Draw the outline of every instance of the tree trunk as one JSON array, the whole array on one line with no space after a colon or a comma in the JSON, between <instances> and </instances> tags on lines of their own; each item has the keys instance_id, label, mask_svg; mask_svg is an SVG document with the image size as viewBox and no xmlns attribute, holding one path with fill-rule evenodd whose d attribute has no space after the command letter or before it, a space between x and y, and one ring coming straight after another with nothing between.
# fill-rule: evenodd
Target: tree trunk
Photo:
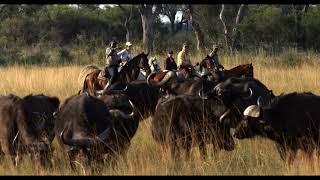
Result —
<instances>
[{"instance_id":1,"label":"tree trunk","mask_svg":"<svg viewBox=\"0 0 320 180\"><path fill-rule=\"evenodd\" d=\"M174 35L175 33L175 15L169 18L171 27L171 34Z\"/></svg>"},{"instance_id":2,"label":"tree trunk","mask_svg":"<svg viewBox=\"0 0 320 180\"><path fill-rule=\"evenodd\" d=\"M222 4L220 14L220 19L223 25L224 31L224 36L226 45L230 52L230 53L234 53L234 51L236 47L238 44L240 35L238 29L238 27L245 13L244 12L245 5L243 4L241 4L237 12L237 15L236 15L234 24L231 25L232 28L233 26L231 33L228 29L224 18L224 11L225 7L224 4Z\"/></svg>"},{"instance_id":3,"label":"tree trunk","mask_svg":"<svg viewBox=\"0 0 320 180\"><path fill-rule=\"evenodd\" d=\"M125 16L125 20L124 25L126 29L126 41L128 42L130 41L132 37L132 33L130 29L130 26L132 18L133 5L132 4L130 10L125 9L120 3L118 6L123 12Z\"/></svg>"},{"instance_id":4,"label":"tree trunk","mask_svg":"<svg viewBox=\"0 0 320 180\"><path fill-rule=\"evenodd\" d=\"M232 34L232 51L233 53L236 48L239 42L240 35L238 29L238 27L240 23L243 18L244 14L244 10L245 6L244 4L241 4L238 10L235 23Z\"/></svg>"},{"instance_id":5,"label":"tree trunk","mask_svg":"<svg viewBox=\"0 0 320 180\"><path fill-rule=\"evenodd\" d=\"M204 46L204 37L202 32L198 23L192 22L192 27L194 31L196 38L197 44L196 42L197 46L197 50L201 50Z\"/></svg>"},{"instance_id":6,"label":"tree trunk","mask_svg":"<svg viewBox=\"0 0 320 180\"><path fill-rule=\"evenodd\" d=\"M131 41L132 35L132 34L129 27L127 25L126 27L126 40L127 42Z\"/></svg>"},{"instance_id":7,"label":"tree trunk","mask_svg":"<svg viewBox=\"0 0 320 180\"><path fill-rule=\"evenodd\" d=\"M196 40L197 50L200 50L204 48L204 37L199 24L197 21L198 21L198 18L196 16L192 5L188 5L189 14L187 15L189 15L189 19L191 23L192 28L195 34Z\"/></svg>"},{"instance_id":8,"label":"tree trunk","mask_svg":"<svg viewBox=\"0 0 320 180\"><path fill-rule=\"evenodd\" d=\"M153 50L153 26L152 28L153 21L152 17L151 17L146 14L141 14L142 23L143 33L143 39L144 49L148 52L152 52Z\"/></svg>"},{"instance_id":9,"label":"tree trunk","mask_svg":"<svg viewBox=\"0 0 320 180\"><path fill-rule=\"evenodd\" d=\"M222 4L220 13L219 17L223 25L223 32L226 45L226 46L229 50L231 53L232 51L229 35L228 30L224 19L224 15L223 15L225 7L224 4Z\"/></svg>"}]
</instances>

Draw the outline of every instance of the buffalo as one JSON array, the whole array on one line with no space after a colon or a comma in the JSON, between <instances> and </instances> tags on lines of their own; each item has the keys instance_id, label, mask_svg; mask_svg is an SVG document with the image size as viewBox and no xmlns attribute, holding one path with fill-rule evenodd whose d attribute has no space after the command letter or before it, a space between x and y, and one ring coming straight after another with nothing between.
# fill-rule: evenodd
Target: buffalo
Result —
<instances>
[{"instance_id":1,"label":"buffalo","mask_svg":"<svg viewBox=\"0 0 320 180\"><path fill-rule=\"evenodd\" d=\"M291 164L294 160L298 149L302 149L311 158L313 150L317 147L319 156L320 118L320 111L317 109L320 105L320 97L309 92L305 93L297 93L295 92L275 97L269 105L264 105L260 97L257 102L258 105L250 105L244 112L246 119L241 124L241 125L237 130L234 136L240 139L253 137L257 135L268 138L276 142L278 150L282 159L288 160Z\"/></svg>"},{"instance_id":2,"label":"buffalo","mask_svg":"<svg viewBox=\"0 0 320 180\"><path fill-rule=\"evenodd\" d=\"M229 112L227 108L224 106L222 101L213 97L209 99L203 99L198 96L183 95L173 96L160 98L156 107L156 111L153 117L152 126L152 135L156 141L164 146L169 145L173 158L183 148L187 159L189 156L189 152L194 142L197 143L203 158L206 156L206 148L205 144L208 142L212 143L215 149L223 148L227 150L232 150L234 145L231 136L228 131L224 130L219 121L223 121Z\"/></svg>"},{"instance_id":3,"label":"buffalo","mask_svg":"<svg viewBox=\"0 0 320 180\"><path fill-rule=\"evenodd\" d=\"M9 96L0 96L0 122L1 128L0 132L1 152L1 158L5 155L11 156L13 163L18 164L18 160L22 158L16 155L30 153L33 160L38 164L43 165L50 164L51 143L54 138L54 134L53 130L54 126L54 119L53 114L58 109L60 101L57 97L49 97L41 94L39 95L28 95L22 98L11 94Z\"/></svg>"},{"instance_id":4,"label":"buffalo","mask_svg":"<svg viewBox=\"0 0 320 180\"><path fill-rule=\"evenodd\" d=\"M107 158L111 158L117 155L123 154L127 146L127 137L124 138L122 133L118 134L118 129L121 129L125 121L131 121L135 113L128 114L118 109L110 109L104 101L95 97L83 94L81 95L75 95L68 98L61 107L56 117L55 132L61 145L69 145L68 154L70 162L72 168L74 168L73 162L78 154L82 151L87 157L87 162L89 165L93 161L99 163L103 162Z\"/></svg>"},{"instance_id":5,"label":"buffalo","mask_svg":"<svg viewBox=\"0 0 320 180\"><path fill-rule=\"evenodd\" d=\"M258 98L261 97L261 100L267 104L269 104L274 97L275 97L272 91L267 88L262 82L254 78L250 77L239 77L241 78L232 77L216 85L211 93L223 100L224 104L230 109L232 113L230 113L233 117L228 119L232 120L225 126L229 126L232 128L236 128L239 124L243 118L242 112L250 105L255 104Z\"/></svg>"},{"instance_id":6,"label":"buffalo","mask_svg":"<svg viewBox=\"0 0 320 180\"><path fill-rule=\"evenodd\" d=\"M181 94L190 95L194 95L198 96L199 90L201 90L205 92L209 91L214 88L217 83L210 81L202 79L194 79L188 78L190 79L179 78L174 71L170 71L166 73L162 79L163 80L157 81L153 80L155 73L150 74L148 77L147 82L149 86L156 88L160 88L168 94L177 95L183 95Z\"/></svg>"},{"instance_id":7,"label":"buffalo","mask_svg":"<svg viewBox=\"0 0 320 180\"><path fill-rule=\"evenodd\" d=\"M160 98L162 93L161 92L158 88L148 86L148 85L146 81L133 81L129 83L116 83L113 85L107 90L105 95L123 94L127 96L129 99L135 106L139 114L138 118L141 120L150 116L151 115L155 112L155 108L157 104L158 99Z\"/></svg>"}]
</instances>

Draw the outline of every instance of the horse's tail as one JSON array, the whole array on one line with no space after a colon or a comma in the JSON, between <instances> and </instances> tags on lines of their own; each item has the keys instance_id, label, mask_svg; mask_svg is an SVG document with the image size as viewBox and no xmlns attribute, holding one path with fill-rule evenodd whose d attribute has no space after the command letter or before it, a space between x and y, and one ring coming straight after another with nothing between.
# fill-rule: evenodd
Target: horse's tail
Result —
<instances>
[{"instance_id":1,"label":"horse's tail","mask_svg":"<svg viewBox=\"0 0 320 180\"><path fill-rule=\"evenodd\" d=\"M97 66L93 65L88 65L82 69L78 77L78 81L80 85L84 85L84 82L87 75L95 71L99 71L100 70Z\"/></svg>"}]
</instances>

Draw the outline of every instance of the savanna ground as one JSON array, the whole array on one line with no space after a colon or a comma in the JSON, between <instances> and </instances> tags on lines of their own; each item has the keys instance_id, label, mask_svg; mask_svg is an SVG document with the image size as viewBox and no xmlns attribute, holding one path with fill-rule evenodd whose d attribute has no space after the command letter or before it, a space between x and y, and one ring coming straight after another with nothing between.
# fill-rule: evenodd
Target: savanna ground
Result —
<instances>
[{"instance_id":1,"label":"savanna ground","mask_svg":"<svg viewBox=\"0 0 320 180\"><path fill-rule=\"evenodd\" d=\"M141 122L138 130L127 153L127 160L121 159L111 167L105 167L102 171L102 175L320 175L320 160L314 156L313 160L309 161L305 155L299 151L297 158L292 166L290 166L281 160L274 143L266 139L258 138L247 140L240 140L235 139L236 147L232 152L222 151L214 154L210 145L208 145L209 157L205 160L200 159L198 148L193 148L191 159L186 161L174 162L170 157L170 153L163 152L159 145L154 141L151 135L150 127L151 117ZM319 73L320 60L318 55L306 53L299 54L301 62L293 55L270 57L260 53L255 55L243 55L225 56L221 57L223 66L228 69L236 65L243 63L253 63L255 76L277 95L283 92L301 91L310 91L316 94L320 94L320 77ZM61 103L68 97L78 92L81 86L78 82L78 76L80 71L84 66L47 67L24 66L0 67L0 75L1 79L0 88L0 94L5 95L11 93L22 96L32 93L34 94L41 93L48 95L59 97ZM69 168L66 156L61 149L55 139L54 144L55 149L54 154L54 167L51 169L39 169L33 165L27 156L18 167L11 167L7 161L0 165L0 175L90 175L91 172L88 167L83 167L79 161L78 166L78 171L74 172ZM287 60L294 63L292 66L286 66L281 64ZM200 56L191 58L195 61L195 59L201 60Z\"/></svg>"}]
</instances>

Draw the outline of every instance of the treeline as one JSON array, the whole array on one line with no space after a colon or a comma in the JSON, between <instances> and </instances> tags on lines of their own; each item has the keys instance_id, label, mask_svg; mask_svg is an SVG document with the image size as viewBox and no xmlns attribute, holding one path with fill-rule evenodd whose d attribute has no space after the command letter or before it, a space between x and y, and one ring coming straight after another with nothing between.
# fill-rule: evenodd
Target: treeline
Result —
<instances>
[{"instance_id":1,"label":"treeline","mask_svg":"<svg viewBox=\"0 0 320 180\"><path fill-rule=\"evenodd\" d=\"M105 48L110 40L118 40L122 46L127 39L135 43L135 51L147 51L164 56L167 49L179 50L182 42L187 41L191 44L192 52L208 52L213 43L223 45L223 53L254 52L261 49L272 54L281 53L284 49L293 48L303 50L320 51L320 10L318 6L300 5L167 5L136 5L121 5L107 6L101 9L97 4L83 5L49 5L1 4L0 9L0 65L23 64L85 64L94 63L99 64L103 63ZM160 17L168 16L170 23L163 23ZM182 18L177 20L176 15L182 12Z\"/></svg>"}]
</instances>

